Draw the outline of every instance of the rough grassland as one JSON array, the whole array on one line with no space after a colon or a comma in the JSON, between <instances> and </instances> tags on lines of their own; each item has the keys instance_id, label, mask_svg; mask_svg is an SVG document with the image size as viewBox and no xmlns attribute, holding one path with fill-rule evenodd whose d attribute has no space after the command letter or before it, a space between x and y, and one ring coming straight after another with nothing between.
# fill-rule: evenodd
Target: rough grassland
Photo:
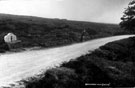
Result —
<instances>
[{"instance_id":1,"label":"rough grassland","mask_svg":"<svg viewBox=\"0 0 135 88\"><path fill-rule=\"evenodd\" d=\"M0 14L0 52L6 52L4 51L9 49L7 47L3 40L4 34L5 36L8 32L12 32L17 35L18 39L22 41L22 42L16 45L16 48L19 48L32 47L36 46L44 48L51 47L61 46L74 43L81 42L81 36L84 35L83 40L84 41L90 40L91 39L109 36L115 35L126 34L128 33L124 31L123 31L118 25L114 24L93 23L93 22L74 21L70 21L65 19L51 19L35 17L25 16L18 16L14 15ZM86 32L84 34L83 32L85 28Z\"/></svg>"}]
</instances>

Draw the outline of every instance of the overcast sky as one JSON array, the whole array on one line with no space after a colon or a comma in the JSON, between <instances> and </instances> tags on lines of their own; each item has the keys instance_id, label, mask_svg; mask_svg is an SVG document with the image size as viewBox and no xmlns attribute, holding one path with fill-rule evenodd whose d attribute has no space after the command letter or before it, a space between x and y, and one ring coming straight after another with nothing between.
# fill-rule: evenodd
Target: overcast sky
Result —
<instances>
[{"instance_id":1,"label":"overcast sky","mask_svg":"<svg viewBox=\"0 0 135 88\"><path fill-rule=\"evenodd\" d=\"M127 7L129 2L133 0L0 0L0 13L14 14L21 15L27 15L43 17L48 18L57 18L73 20L88 21L98 22L111 23L118 23L120 22L120 18L123 14L124 8L126 8Z\"/></svg>"}]
</instances>

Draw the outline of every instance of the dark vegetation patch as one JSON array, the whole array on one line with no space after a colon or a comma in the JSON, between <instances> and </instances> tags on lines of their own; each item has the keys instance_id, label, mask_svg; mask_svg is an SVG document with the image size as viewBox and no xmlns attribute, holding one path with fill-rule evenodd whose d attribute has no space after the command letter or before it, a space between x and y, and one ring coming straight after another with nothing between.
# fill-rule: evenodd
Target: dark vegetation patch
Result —
<instances>
[{"instance_id":1,"label":"dark vegetation patch","mask_svg":"<svg viewBox=\"0 0 135 88\"><path fill-rule=\"evenodd\" d=\"M27 81L30 83L26 83L26 88L46 88L44 87L51 88L82 88L86 87L85 84L85 83L89 83L89 84L93 83L98 84L108 84L107 88L108 87L131 87L135 86L135 37L131 37L131 38L121 40L113 42L107 43L106 45L102 46L101 47L90 54L85 55L80 57L75 60L72 60L68 62L63 63L60 67L55 67L57 68L50 69L45 72L44 77L38 80L34 81ZM104 86L102 86L95 86L100 88ZM90 88L92 87L91 85Z\"/></svg>"},{"instance_id":2,"label":"dark vegetation patch","mask_svg":"<svg viewBox=\"0 0 135 88\"><path fill-rule=\"evenodd\" d=\"M49 19L36 17L24 16L18 16L12 15L0 14L0 42L1 46L0 47L0 51L4 51L3 47L7 48L6 45L2 45L5 43L1 42L3 39L4 35L8 33L8 32L12 32L17 35L18 39L20 39L22 42L16 46L20 48L38 46L45 48L43 47L52 47L65 45L73 43L76 43L81 41L81 35L82 35L85 28L86 32L84 34L83 42L91 39L103 37L115 35L126 34L128 33L124 31L117 25L113 24L94 23L92 22L72 21L61 19Z\"/></svg>"}]
</instances>

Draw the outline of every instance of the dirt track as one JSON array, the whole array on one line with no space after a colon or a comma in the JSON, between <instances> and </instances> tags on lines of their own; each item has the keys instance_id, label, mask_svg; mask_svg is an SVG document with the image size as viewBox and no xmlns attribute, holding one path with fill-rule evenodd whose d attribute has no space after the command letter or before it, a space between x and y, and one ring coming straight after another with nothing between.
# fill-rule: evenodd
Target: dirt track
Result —
<instances>
[{"instance_id":1,"label":"dirt track","mask_svg":"<svg viewBox=\"0 0 135 88\"><path fill-rule=\"evenodd\" d=\"M53 48L54 49L40 50L28 51L11 54L5 54L0 56L0 87L10 84L12 84L16 82L17 81L21 81L19 80L24 79L28 77L32 77L33 76L41 73L41 72L49 67L54 67L52 66L58 65L63 62L66 61L70 61L68 60L74 59L81 56L86 54L102 45L107 44L105 43L121 39L127 38L134 35L125 35L121 36L116 36L112 37L104 38L93 40L87 42L75 44L63 47Z\"/></svg>"}]
</instances>

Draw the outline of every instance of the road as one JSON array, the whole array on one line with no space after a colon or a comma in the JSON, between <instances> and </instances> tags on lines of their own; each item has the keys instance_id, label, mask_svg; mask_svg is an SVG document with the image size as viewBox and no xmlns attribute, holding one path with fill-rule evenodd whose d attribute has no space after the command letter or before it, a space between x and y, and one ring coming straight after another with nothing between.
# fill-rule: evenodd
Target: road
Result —
<instances>
[{"instance_id":1,"label":"road","mask_svg":"<svg viewBox=\"0 0 135 88\"><path fill-rule=\"evenodd\" d=\"M67 46L54 48L50 49L39 50L27 51L15 53L9 54L4 54L0 56L0 87L5 86L9 85L7 84L13 84L17 82L15 81L20 81L20 80L40 74L47 69L52 67L57 66L61 63L65 61L68 61L72 59L76 59L76 58L86 54L89 53L100 46L113 41L122 39L127 38L132 36L134 35L121 35L123 36L118 36L103 38L93 40L82 43L75 44Z\"/></svg>"}]
</instances>

